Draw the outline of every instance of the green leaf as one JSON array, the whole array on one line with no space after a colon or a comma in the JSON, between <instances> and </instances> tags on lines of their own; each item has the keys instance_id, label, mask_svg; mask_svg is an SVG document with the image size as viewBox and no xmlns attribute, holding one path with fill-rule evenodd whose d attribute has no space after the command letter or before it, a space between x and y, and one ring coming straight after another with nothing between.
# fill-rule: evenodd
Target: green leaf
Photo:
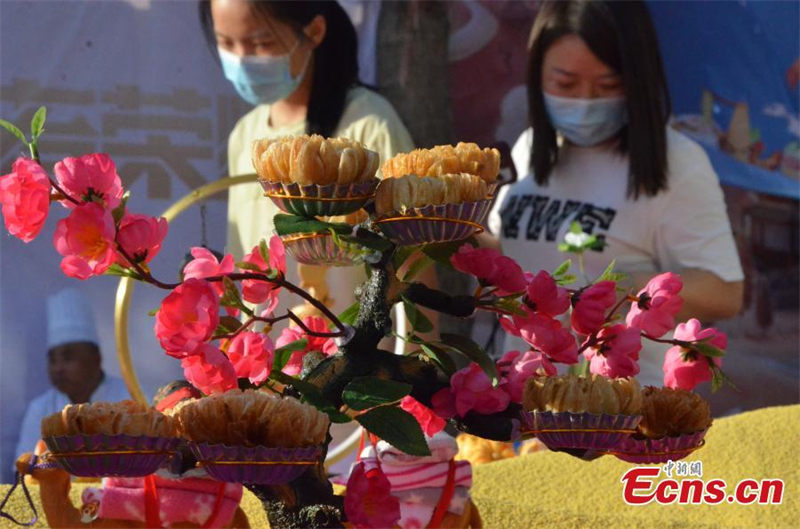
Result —
<instances>
[{"instance_id":1,"label":"green leaf","mask_svg":"<svg viewBox=\"0 0 800 529\"><path fill-rule=\"evenodd\" d=\"M256 264L244 261L235 262L235 266L243 270L247 270L262 273L262 269Z\"/></svg>"},{"instance_id":2,"label":"green leaf","mask_svg":"<svg viewBox=\"0 0 800 529\"><path fill-rule=\"evenodd\" d=\"M554 277L562 276L566 273L571 266L572 262L571 259L567 259L558 266L554 271L552 275Z\"/></svg>"},{"instance_id":3,"label":"green leaf","mask_svg":"<svg viewBox=\"0 0 800 529\"><path fill-rule=\"evenodd\" d=\"M407 259L417 251L417 248L414 246L398 246L395 250L392 257L392 261L395 269L400 269Z\"/></svg>"},{"instance_id":4,"label":"green leaf","mask_svg":"<svg viewBox=\"0 0 800 529\"><path fill-rule=\"evenodd\" d=\"M308 343L307 339L303 338L289 343L279 348L275 349L272 370L281 371L285 366L294 352L305 350Z\"/></svg>"},{"instance_id":5,"label":"green leaf","mask_svg":"<svg viewBox=\"0 0 800 529\"><path fill-rule=\"evenodd\" d=\"M230 334L236 331L241 327L242 323L241 321L234 317L226 315L220 318L219 325L215 331L214 336L216 338L223 335Z\"/></svg>"},{"instance_id":6,"label":"green leaf","mask_svg":"<svg viewBox=\"0 0 800 529\"><path fill-rule=\"evenodd\" d=\"M220 325L222 326L231 332L235 332L237 330L242 326L242 322L236 318L232 316L227 315L220 318Z\"/></svg>"},{"instance_id":7,"label":"green leaf","mask_svg":"<svg viewBox=\"0 0 800 529\"><path fill-rule=\"evenodd\" d=\"M339 235L339 239L347 243L352 244L375 251L382 252L386 252L392 249L393 243L379 235L362 229L357 231L357 236L353 236L348 234L343 234Z\"/></svg>"},{"instance_id":8,"label":"green leaf","mask_svg":"<svg viewBox=\"0 0 800 529\"><path fill-rule=\"evenodd\" d=\"M724 377L722 374L721 370L713 369L712 372L713 374L711 383L712 393L714 393L720 389L721 389L724 383Z\"/></svg>"},{"instance_id":9,"label":"green leaf","mask_svg":"<svg viewBox=\"0 0 800 529\"><path fill-rule=\"evenodd\" d=\"M401 296L406 317L414 330L418 332L425 333L433 330L433 326L429 319L418 309L414 303L409 300L404 296Z\"/></svg>"},{"instance_id":10,"label":"green leaf","mask_svg":"<svg viewBox=\"0 0 800 529\"><path fill-rule=\"evenodd\" d=\"M520 316L526 316L527 313L520 302L515 299L501 298L492 303L495 307Z\"/></svg>"},{"instance_id":11,"label":"green leaf","mask_svg":"<svg viewBox=\"0 0 800 529\"><path fill-rule=\"evenodd\" d=\"M464 240L451 241L439 243L433 243L422 246L421 250L426 255L435 261L446 265L452 267L450 260L451 256L457 253L458 249L465 244L469 244L475 247L478 245L473 236L468 239Z\"/></svg>"},{"instance_id":12,"label":"green leaf","mask_svg":"<svg viewBox=\"0 0 800 529\"><path fill-rule=\"evenodd\" d=\"M227 276L223 276L222 281L224 288L224 292L220 299L220 303L222 306L233 307L242 307L243 303L241 299L239 291L235 283Z\"/></svg>"},{"instance_id":13,"label":"green leaf","mask_svg":"<svg viewBox=\"0 0 800 529\"><path fill-rule=\"evenodd\" d=\"M338 316L339 321L345 324L350 325L354 325L360 309L361 303L357 301L346 309L340 314Z\"/></svg>"},{"instance_id":14,"label":"green leaf","mask_svg":"<svg viewBox=\"0 0 800 529\"><path fill-rule=\"evenodd\" d=\"M134 270L129 268L126 268L114 262L104 273L104 275L116 276L123 277L127 277L138 280L141 280L141 276Z\"/></svg>"},{"instance_id":15,"label":"green leaf","mask_svg":"<svg viewBox=\"0 0 800 529\"><path fill-rule=\"evenodd\" d=\"M112 216L116 225L120 225L119 224L124 216L126 210L126 206L127 202L130 197L130 191L125 191L118 206L112 210Z\"/></svg>"},{"instance_id":16,"label":"green leaf","mask_svg":"<svg viewBox=\"0 0 800 529\"><path fill-rule=\"evenodd\" d=\"M445 350L435 345L428 343L420 343L421 350L421 354L423 354L434 361L446 375L451 376L457 369L455 363Z\"/></svg>"},{"instance_id":17,"label":"green leaf","mask_svg":"<svg viewBox=\"0 0 800 529\"><path fill-rule=\"evenodd\" d=\"M341 223L331 223L320 221L316 219L286 214L276 214L273 218L276 232L281 236L299 233L307 233L326 232L331 228L341 235L346 235L352 233L352 225Z\"/></svg>"},{"instance_id":18,"label":"green leaf","mask_svg":"<svg viewBox=\"0 0 800 529\"><path fill-rule=\"evenodd\" d=\"M497 384L499 376L494 362L485 351L479 345L469 338L464 336L446 333L441 333L441 344L452 350L462 354L479 365L491 380L493 385Z\"/></svg>"},{"instance_id":19,"label":"green leaf","mask_svg":"<svg viewBox=\"0 0 800 529\"><path fill-rule=\"evenodd\" d=\"M572 221L569 228L569 232L575 234L579 234L584 233L583 230L582 225L577 221Z\"/></svg>"},{"instance_id":20,"label":"green leaf","mask_svg":"<svg viewBox=\"0 0 800 529\"><path fill-rule=\"evenodd\" d=\"M269 263L269 249L266 240L262 238L259 242L258 249L259 247L259 252L262 258L265 262Z\"/></svg>"},{"instance_id":21,"label":"green leaf","mask_svg":"<svg viewBox=\"0 0 800 529\"><path fill-rule=\"evenodd\" d=\"M344 389L342 393L342 400L352 409L361 411L382 405L397 402L411 392L412 386L406 383L374 377L357 377L350 382Z\"/></svg>"},{"instance_id":22,"label":"green leaf","mask_svg":"<svg viewBox=\"0 0 800 529\"><path fill-rule=\"evenodd\" d=\"M414 334L411 334L407 336L402 336L395 332L391 332L391 336L395 338L403 341L409 343L419 344L426 343L425 340Z\"/></svg>"},{"instance_id":23,"label":"green leaf","mask_svg":"<svg viewBox=\"0 0 800 529\"><path fill-rule=\"evenodd\" d=\"M270 374L269 378L277 381L283 384L292 386L301 394L304 400L329 416L330 420L335 423L344 423L349 422L353 419L342 413L325 398L317 387L301 379L293 377L273 368Z\"/></svg>"},{"instance_id":24,"label":"green leaf","mask_svg":"<svg viewBox=\"0 0 800 529\"><path fill-rule=\"evenodd\" d=\"M429 266L433 264L433 260L424 254L420 254L417 259L408 269L405 275L402 279L405 282L410 282Z\"/></svg>"},{"instance_id":25,"label":"green leaf","mask_svg":"<svg viewBox=\"0 0 800 529\"><path fill-rule=\"evenodd\" d=\"M397 407L391 406L380 406L357 416L356 420L368 431L376 435L395 447L410 455L423 456L431 455L420 426L416 419L409 413Z\"/></svg>"},{"instance_id":26,"label":"green leaf","mask_svg":"<svg viewBox=\"0 0 800 529\"><path fill-rule=\"evenodd\" d=\"M584 251L583 247L573 245L566 243L559 243L557 247L558 251L565 253L571 253L580 254Z\"/></svg>"},{"instance_id":27,"label":"green leaf","mask_svg":"<svg viewBox=\"0 0 800 529\"><path fill-rule=\"evenodd\" d=\"M576 282L577 280L577 276L573 274L566 274L557 279L556 278L556 283L561 286L572 284Z\"/></svg>"},{"instance_id":28,"label":"green leaf","mask_svg":"<svg viewBox=\"0 0 800 529\"><path fill-rule=\"evenodd\" d=\"M36 141L43 131L46 118L46 107L40 106L35 113L32 119L31 124L31 129L32 141Z\"/></svg>"},{"instance_id":29,"label":"green leaf","mask_svg":"<svg viewBox=\"0 0 800 529\"><path fill-rule=\"evenodd\" d=\"M148 316L154 317L152 316L154 316L158 313L159 309L153 309L149 311L148 312Z\"/></svg>"},{"instance_id":30,"label":"green leaf","mask_svg":"<svg viewBox=\"0 0 800 529\"><path fill-rule=\"evenodd\" d=\"M713 376L712 377L712 393L720 389L725 385L727 385L737 392L740 391L739 389L732 381L723 371L722 369L715 365L711 367Z\"/></svg>"},{"instance_id":31,"label":"green leaf","mask_svg":"<svg viewBox=\"0 0 800 529\"><path fill-rule=\"evenodd\" d=\"M595 282L600 281L611 279L610 278L610 277L613 272L616 260L612 258L612 260Z\"/></svg>"},{"instance_id":32,"label":"green leaf","mask_svg":"<svg viewBox=\"0 0 800 529\"><path fill-rule=\"evenodd\" d=\"M586 244L585 247L589 249L599 251L606 247L608 244L605 239L605 237L598 237L592 234Z\"/></svg>"},{"instance_id":33,"label":"green leaf","mask_svg":"<svg viewBox=\"0 0 800 529\"><path fill-rule=\"evenodd\" d=\"M721 357L725 355L725 351L716 347L712 345L706 341L699 341L691 343L690 348L695 350L701 354L708 357Z\"/></svg>"},{"instance_id":34,"label":"green leaf","mask_svg":"<svg viewBox=\"0 0 800 529\"><path fill-rule=\"evenodd\" d=\"M17 127L13 124L5 120L0 119L0 126L1 126L11 133L24 144L28 146L28 142L23 132Z\"/></svg>"}]
</instances>

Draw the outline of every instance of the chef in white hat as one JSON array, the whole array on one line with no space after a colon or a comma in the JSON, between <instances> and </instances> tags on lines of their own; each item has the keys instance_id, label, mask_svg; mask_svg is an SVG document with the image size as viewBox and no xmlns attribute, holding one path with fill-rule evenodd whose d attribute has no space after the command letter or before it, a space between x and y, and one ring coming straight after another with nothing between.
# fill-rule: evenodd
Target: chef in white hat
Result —
<instances>
[{"instance_id":1,"label":"chef in white hat","mask_svg":"<svg viewBox=\"0 0 800 529\"><path fill-rule=\"evenodd\" d=\"M48 374L53 387L42 394L29 403L22 423L16 453L32 452L41 436L40 425L42 419L63 409L67 404L100 401L115 402L131 398L123 380L104 373L101 367L101 355L91 306L78 289L67 288L47 298L47 336Z\"/></svg>"}]
</instances>

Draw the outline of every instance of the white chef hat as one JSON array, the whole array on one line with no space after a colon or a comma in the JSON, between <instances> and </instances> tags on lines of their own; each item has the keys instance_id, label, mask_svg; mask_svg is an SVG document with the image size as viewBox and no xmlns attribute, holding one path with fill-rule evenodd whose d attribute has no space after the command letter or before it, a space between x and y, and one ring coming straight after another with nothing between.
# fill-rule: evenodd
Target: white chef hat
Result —
<instances>
[{"instance_id":1,"label":"white chef hat","mask_svg":"<svg viewBox=\"0 0 800 529\"><path fill-rule=\"evenodd\" d=\"M67 288L47 297L47 350L62 344L77 342L91 342L98 345L98 340L93 313L87 299L79 290L72 288Z\"/></svg>"}]
</instances>

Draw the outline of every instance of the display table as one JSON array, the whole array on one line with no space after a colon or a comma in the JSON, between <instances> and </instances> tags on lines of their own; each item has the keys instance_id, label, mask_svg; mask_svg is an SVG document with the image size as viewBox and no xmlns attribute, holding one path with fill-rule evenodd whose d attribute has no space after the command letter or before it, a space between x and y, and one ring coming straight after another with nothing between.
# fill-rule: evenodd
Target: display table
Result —
<instances>
[{"instance_id":1,"label":"display table","mask_svg":"<svg viewBox=\"0 0 800 529\"><path fill-rule=\"evenodd\" d=\"M748 528L782 528L795 527L800 516L798 493L800 470L797 445L800 440L800 405L762 409L716 420L707 437L707 445L686 460L703 462L703 481L725 479L728 494L741 479L782 479L785 485L782 505L745 505L724 503L716 505L661 505L653 503L643 506L629 506L623 501L621 477L632 465L608 456L591 462L585 462L564 454L552 452L538 453L475 467L473 494L487 528L599 528ZM243 505L253 527L267 527L266 517L259 501L246 490ZM16 492L7 509L18 519L28 520L30 514L21 490ZM87 485L76 483L71 492L74 503L79 504L80 491ZM37 486L30 487L40 513ZM0 527L12 527L9 521L0 519ZM10 485L0 485L0 494L4 494ZM35 527L46 527L46 521L41 519ZM665 477L662 472L656 483Z\"/></svg>"}]
</instances>

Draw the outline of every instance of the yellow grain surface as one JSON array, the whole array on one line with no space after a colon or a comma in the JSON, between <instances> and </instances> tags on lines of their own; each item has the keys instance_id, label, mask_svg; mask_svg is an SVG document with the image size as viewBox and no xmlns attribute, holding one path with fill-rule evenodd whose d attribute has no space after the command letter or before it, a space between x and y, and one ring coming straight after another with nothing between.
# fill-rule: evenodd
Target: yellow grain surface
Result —
<instances>
[{"instance_id":1,"label":"yellow grain surface","mask_svg":"<svg viewBox=\"0 0 800 529\"><path fill-rule=\"evenodd\" d=\"M725 480L729 490L742 479L780 478L785 482L783 503L779 505L738 504L700 505L661 505L629 506L623 501L621 477L632 465L609 456L586 462L558 452L537 453L475 467L472 493L487 528L694 528L698 529L725 528L800 528L799 473L800 405L762 409L717 420L707 434L705 446L685 460L702 460L705 481L717 478Z\"/></svg>"},{"instance_id":2,"label":"yellow grain surface","mask_svg":"<svg viewBox=\"0 0 800 529\"><path fill-rule=\"evenodd\" d=\"M480 510L486 528L584 528L723 529L730 528L779 529L800 527L800 457L800 405L761 409L717 420L707 435L706 446L689 457L686 461L702 460L705 480L724 479L729 490L742 479L782 479L785 483L783 503L779 505L744 505L724 503L717 505L661 505L629 506L623 502L621 477L632 465L608 456L587 462L556 452L537 453L478 466L474 470L473 498ZM246 489L242 503L253 528L269 527L259 501ZM19 489L4 509L19 519L27 520L31 514ZM80 492L87 484L75 483L71 492L74 504L79 505ZM37 485L30 489L41 515ZM0 527L14 527L9 521L0 518ZM1 498L11 485L0 485ZM41 518L36 527L48 527Z\"/></svg>"}]
</instances>

